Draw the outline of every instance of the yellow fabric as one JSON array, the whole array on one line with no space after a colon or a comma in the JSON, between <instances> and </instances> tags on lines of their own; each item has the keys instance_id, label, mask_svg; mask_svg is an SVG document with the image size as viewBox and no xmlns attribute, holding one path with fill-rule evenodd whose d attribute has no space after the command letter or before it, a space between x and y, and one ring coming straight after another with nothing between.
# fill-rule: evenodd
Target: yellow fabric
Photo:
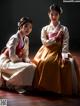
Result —
<instances>
[{"instance_id":1,"label":"yellow fabric","mask_svg":"<svg viewBox=\"0 0 80 106\"><path fill-rule=\"evenodd\" d=\"M71 95L73 91L72 90L72 74L71 65L69 61L67 61L63 64L61 56L61 45L60 45L56 43L56 44L51 45L53 46L46 47L43 45L39 50L35 56L33 61L36 62L37 66L35 73L33 84L34 87L39 89L41 90L45 90L54 92L59 93L70 95Z\"/></svg>"}]
</instances>

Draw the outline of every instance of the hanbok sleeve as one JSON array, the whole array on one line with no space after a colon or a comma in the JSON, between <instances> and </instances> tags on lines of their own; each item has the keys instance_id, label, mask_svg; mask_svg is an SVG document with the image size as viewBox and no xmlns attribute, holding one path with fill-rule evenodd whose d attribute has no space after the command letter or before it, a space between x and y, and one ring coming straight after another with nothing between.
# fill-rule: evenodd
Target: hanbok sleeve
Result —
<instances>
[{"instance_id":1,"label":"hanbok sleeve","mask_svg":"<svg viewBox=\"0 0 80 106\"><path fill-rule=\"evenodd\" d=\"M29 55L29 38L27 36L25 40L24 53L24 58L23 58L25 62L30 62Z\"/></svg>"},{"instance_id":2,"label":"hanbok sleeve","mask_svg":"<svg viewBox=\"0 0 80 106\"><path fill-rule=\"evenodd\" d=\"M64 27L64 34L63 41L62 54L63 59L68 58L69 50L69 32L67 27Z\"/></svg>"},{"instance_id":3,"label":"hanbok sleeve","mask_svg":"<svg viewBox=\"0 0 80 106\"><path fill-rule=\"evenodd\" d=\"M9 50L9 57L12 62L20 61L19 60L19 58L16 54L16 47L18 43L18 38L14 36L12 36L9 40L7 44L6 45L6 46Z\"/></svg>"},{"instance_id":4,"label":"hanbok sleeve","mask_svg":"<svg viewBox=\"0 0 80 106\"><path fill-rule=\"evenodd\" d=\"M52 45L52 44L56 43L56 40L54 39L48 39L47 36L47 32L46 27L43 27L41 33L41 40L43 45L48 46Z\"/></svg>"}]
</instances>

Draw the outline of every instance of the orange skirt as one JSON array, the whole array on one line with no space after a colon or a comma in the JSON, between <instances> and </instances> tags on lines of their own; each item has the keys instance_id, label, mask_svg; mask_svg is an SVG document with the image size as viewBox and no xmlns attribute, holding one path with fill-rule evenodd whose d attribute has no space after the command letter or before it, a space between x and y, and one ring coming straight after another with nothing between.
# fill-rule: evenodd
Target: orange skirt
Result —
<instances>
[{"instance_id":1,"label":"orange skirt","mask_svg":"<svg viewBox=\"0 0 80 106\"><path fill-rule=\"evenodd\" d=\"M61 55L61 49L60 45L56 44L53 45L49 47L48 48L43 45L39 50L35 56L33 61L37 64L37 68L36 69L34 78L33 83L34 88L36 88L40 90L51 91L56 93L60 93L70 95L73 93L73 78L72 71L71 62L67 60L63 65ZM78 92L79 90L80 92L80 84L79 80L80 82L79 74L80 74L78 69L76 67L77 72L76 70L78 84L77 85L77 94Z\"/></svg>"}]
</instances>

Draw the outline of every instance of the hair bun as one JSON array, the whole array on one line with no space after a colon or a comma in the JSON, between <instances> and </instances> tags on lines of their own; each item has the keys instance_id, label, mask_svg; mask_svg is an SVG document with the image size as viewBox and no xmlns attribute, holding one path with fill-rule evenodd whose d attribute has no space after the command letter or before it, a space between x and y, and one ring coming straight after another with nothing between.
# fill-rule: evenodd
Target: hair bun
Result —
<instances>
[{"instance_id":1,"label":"hair bun","mask_svg":"<svg viewBox=\"0 0 80 106\"><path fill-rule=\"evenodd\" d=\"M60 14L64 13L63 12L62 7L59 6L55 4L51 4L53 5L50 5L48 13L49 12L55 10L56 11Z\"/></svg>"},{"instance_id":2,"label":"hair bun","mask_svg":"<svg viewBox=\"0 0 80 106\"><path fill-rule=\"evenodd\" d=\"M29 17L24 17L20 18L20 19L18 23L18 27L20 30L20 27L27 23L31 23L32 25L32 19Z\"/></svg>"}]
</instances>

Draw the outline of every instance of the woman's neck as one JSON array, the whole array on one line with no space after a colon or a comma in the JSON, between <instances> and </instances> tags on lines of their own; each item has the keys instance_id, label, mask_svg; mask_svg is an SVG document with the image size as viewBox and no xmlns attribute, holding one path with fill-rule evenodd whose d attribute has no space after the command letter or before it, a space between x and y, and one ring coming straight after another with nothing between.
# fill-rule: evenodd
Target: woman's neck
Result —
<instances>
[{"instance_id":1,"label":"woman's neck","mask_svg":"<svg viewBox=\"0 0 80 106\"><path fill-rule=\"evenodd\" d=\"M51 21L51 23L55 28L58 24L58 21L55 22Z\"/></svg>"},{"instance_id":2,"label":"woman's neck","mask_svg":"<svg viewBox=\"0 0 80 106\"><path fill-rule=\"evenodd\" d=\"M23 32L21 31L19 31L19 33L20 37L24 37L25 36Z\"/></svg>"}]
</instances>

